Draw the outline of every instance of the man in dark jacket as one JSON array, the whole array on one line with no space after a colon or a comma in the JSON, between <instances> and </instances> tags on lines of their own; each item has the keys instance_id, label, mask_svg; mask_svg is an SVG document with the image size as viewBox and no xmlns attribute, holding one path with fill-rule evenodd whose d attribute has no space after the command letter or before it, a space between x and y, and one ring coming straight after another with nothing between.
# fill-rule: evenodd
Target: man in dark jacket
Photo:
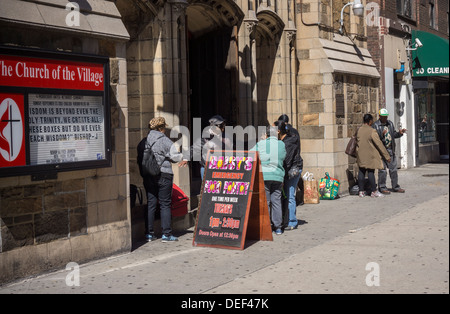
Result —
<instances>
[{"instance_id":1,"label":"man in dark jacket","mask_svg":"<svg viewBox=\"0 0 450 314\"><path fill-rule=\"evenodd\" d=\"M185 167L189 160L199 161L200 165L200 174L203 181L204 172L208 151L213 150L233 150L233 144L230 139L225 137L225 132L226 122L224 118L219 115L215 115L209 119L209 127L205 128L204 133L206 133L210 136L205 137L201 137L195 140L189 151L183 157L183 161L178 165L181 167Z\"/></svg>"},{"instance_id":2,"label":"man in dark jacket","mask_svg":"<svg viewBox=\"0 0 450 314\"><path fill-rule=\"evenodd\" d=\"M392 192L399 192L404 194L405 190L401 188L398 183L397 160L395 153L395 139L400 137L408 131L405 129L401 129L397 132L392 121L388 120L389 112L383 108L379 110L379 120L373 123L372 127L376 130L381 140L385 146L391 158L389 163L385 160L383 160L384 164L384 169L378 171L378 187L381 193L386 194L390 194L390 192L387 188L386 184L387 176L387 169L389 169L389 173L391 181L392 187Z\"/></svg>"}]
</instances>

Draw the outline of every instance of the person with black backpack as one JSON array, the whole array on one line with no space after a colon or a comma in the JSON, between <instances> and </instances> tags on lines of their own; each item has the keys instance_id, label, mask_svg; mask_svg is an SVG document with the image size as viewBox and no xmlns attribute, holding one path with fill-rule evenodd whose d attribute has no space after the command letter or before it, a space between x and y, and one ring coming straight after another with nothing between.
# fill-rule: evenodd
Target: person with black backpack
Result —
<instances>
[{"instance_id":1,"label":"person with black backpack","mask_svg":"<svg viewBox=\"0 0 450 314\"><path fill-rule=\"evenodd\" d=\"M159 201L161 216L162 242L171 242L178 241L178 238L172 235L171 222L171 204L173 181L173 176L172 163L180 162L184 156L177 149L173 142L164 134L167 125L163 117L155 117L149 123L150 132L145 140L144 138L138 146L138 160L140 172L144 179L144 186L147 192L148 207L146 221L146 240L150 242L156 240L157 238L154 232L154 223L157 206ZM145 146L144 151L142 151L144 144Z\"/></svg>"}]
</instances>

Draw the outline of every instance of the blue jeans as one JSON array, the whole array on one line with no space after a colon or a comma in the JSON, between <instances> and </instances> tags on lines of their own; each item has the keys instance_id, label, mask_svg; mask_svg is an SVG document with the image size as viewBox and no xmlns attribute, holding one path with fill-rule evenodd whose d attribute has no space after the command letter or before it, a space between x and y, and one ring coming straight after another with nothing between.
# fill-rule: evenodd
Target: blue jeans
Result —
<instances>
[{"instance_id":1,"label":"blue jeans","mask_svg":"<svg viewBox=\"0 0 450 314\"><path fill-rule=\"evenodd\" d=\"M289 221L288 226L291 227L295 227L299 224L298 223L296 215L296 200L295 196L298 182L301 177L302 170L300 170L300 173L296 176L289 179L285 179L284 186L284 191L287 199L289 214Z\"/></svg>"},{"instance_id":2,"label":"blue jeans","mask_svg":"<svg viewBox=\"0 0 450 314\"><path fill-rule=\"evenodd\" d=\"M205 169L205 167L201 167L200 169L201 179L203 180Z\"/></svg>"}]
</instances>

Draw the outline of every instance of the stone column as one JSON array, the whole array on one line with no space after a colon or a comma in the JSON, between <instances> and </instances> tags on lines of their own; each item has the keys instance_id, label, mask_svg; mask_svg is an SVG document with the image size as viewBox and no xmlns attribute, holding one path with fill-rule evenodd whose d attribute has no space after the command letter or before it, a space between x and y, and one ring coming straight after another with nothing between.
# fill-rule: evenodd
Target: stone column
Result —
<instances>
[{"instance_id":1,"label":"stone column","mask_svg":"<svg viewBox=\"0 0 450 314\"><path fill-rule=\"evenodd\" d=\"M186 51L187 47L186 34L186 9L189 3L185 0L168 0L168 7L166 19L170 28L167 32L166 46L168 65L166 80L167 85L164 91L165 95L165 102L163 110L170 116L168 124L171 129L180 125L189 126L189 115L187 99L187 60ZM180 187L187 195L190 195L190 174L189 167L181 168L175 163L173 166L174 178L174 183ZM190 224L187 220L186 225ZM188 216L184 217L188 220Z\"/></svg>"},{"instance_id":2,"label":"stone column","mask_svg":"<svg viewBox=\"0 0 450 314\"><path fill-rule=\"evenodd\" d=\"M256 118L254 115L257 103L256 76L256 50L254 49L255 42L252 36L254 33L258 21L255 12L249 9L248 17L244 21L243 26L240 31L239 50L241 68L240 66L240 108L245 108L240 110L238 124L245 126L250 125L256 122Z\"/></svg>"}]
</instances>

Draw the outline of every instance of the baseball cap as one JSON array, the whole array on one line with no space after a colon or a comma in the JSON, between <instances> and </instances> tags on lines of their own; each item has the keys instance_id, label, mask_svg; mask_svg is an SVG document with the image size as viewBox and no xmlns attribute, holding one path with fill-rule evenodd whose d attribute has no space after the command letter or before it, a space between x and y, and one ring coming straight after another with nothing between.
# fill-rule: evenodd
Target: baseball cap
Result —
<instances>
[{"instance_id":1,"label":"baseball cap","mask_svg":"<svg viewBox=\"0 0 450 314\"><path fill-rule=\"evenodd\" d=\"M209 118L209 122L211 126L215 125L216 126L220 126L223 122L224 124L225 120L222 116L218 115L213 116L210 120Z\"/></svg>"},{"instance_id":2,"label":"baseball cap","mask_svg":"<svg viewBox=\"0 0 450 314\"><path fill-rule=\"evenodd\" d=\"M389 116L389 114L387 110L388 109L383 108L379 110L379 115L382 116Z\"/></svg>"}]
</instances>

